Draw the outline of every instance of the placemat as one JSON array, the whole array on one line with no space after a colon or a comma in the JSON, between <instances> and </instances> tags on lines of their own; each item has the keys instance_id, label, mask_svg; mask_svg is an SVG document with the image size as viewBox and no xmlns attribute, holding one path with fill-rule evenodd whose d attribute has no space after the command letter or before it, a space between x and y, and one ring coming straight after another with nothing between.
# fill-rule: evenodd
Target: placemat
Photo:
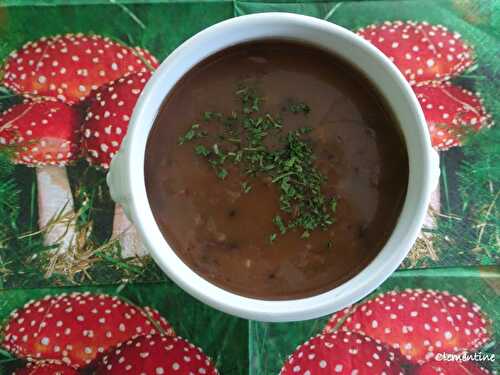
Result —
<instances>
[{"instance_id":1,"label":"placemat","mask_svg":"<svg viewBox=\"0 0 500 375\"><path fill-rule=\"evenodd\" d=\"M405 289L418 300L428 291L440 301L463 295L470 303L473 314L480 314L484 322L474 320L472 326L463 328L453 312L436 310L437 319L450 317L459 333L459 344L449 346L445 338L413 334L403 322L405 318L379 322L383 328L403 330L425 353L433 345L433 352L459 352L498 353L500 299L499 230L500 132L494 123L500 121L500 2L493 0L395 1L200 1L38 1L0 0L0 79L0 111L6 111L22 102L9 85L7 60L29 70L12 52L41 38L70 33L98 34L124 46L146 48L160 61L186 39L210 25L235 16L272 11L294 12L327 20L361 34L399 62L404 61L407 79L417 81L437 63L417 59L430 44L442 53L438 63L451 69L451 77L435 79L441 83L431 82L432 94L415 84L415 92L430 95L431 104L422 102L441 160L441 178L424 228L415 246L398 271L358 308L365 308L380 293L394 292L397 298L404 298ZM212 358L222 374L277 375L288 357L297 346L324 329L329 317L306 322L279 324L251 322L229 316L205 306L189 296L168 280L148 256L123 257L123 236L113 236L113 223L116 211L105 182L106 170L91 165L82 157L65 168L74 207L51 217L43 228L39 224L44 209L39 197L43 189L37 168L13 163L11 150L0 136L0 303L4 345L0 349L0 374L11 374L14 369L24 366L24 356L6 345L13 311L29 301L70 292L115 295L135 306L156 308L172 325L177 333L199 346ZM409 356L403 366L407 374L417 373L418 354L398 347L398 343L360 324L359 330L381 339ZM74 227L75 241L67 249L59 243L50 244L47 239L51 229L69 224ZM498 370L498 360L484 359L473 363L493 371ZM389 32L400 36L395 47L383 44ZM448 134L453 119L460 124L460 137ZM406 25L410 30L419 29L418 38L397 31ZM355 331L356 313L351 310L353 323L339 325ZM462 44L467 46L468 56L454 54ZM472 331L470 340L464 332L466 328ZM422 29L431 42L422 40ZM131 248L132 254L140 253L140 249ZM15 73L18 78L25 72L20 70ZM445 372L453 375L462 369ZM415 324L433 324L422 320Z\"/></svg>"}]
</instances>

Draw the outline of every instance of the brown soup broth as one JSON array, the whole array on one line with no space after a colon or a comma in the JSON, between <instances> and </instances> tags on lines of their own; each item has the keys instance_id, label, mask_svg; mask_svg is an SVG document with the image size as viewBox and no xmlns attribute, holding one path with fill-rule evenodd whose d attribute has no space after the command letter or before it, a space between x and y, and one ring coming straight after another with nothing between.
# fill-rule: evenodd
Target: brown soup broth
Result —
<instances>
[{"instance_id":1,"label":"brown soup broth","mask_svg":"<svg viewBox=\"0 0 500 375\"><path fill-rule=\"evenodd\" d=\"M163 103L149 137L145 157L145 175L148 198L155 218L165 238L182 260L198 274L220 287L244 296L273 300L307 297L328 291L354 276L375 258L388 239L396 224L406 195L409 169L405 143L392 113L381 95L362 73L339 58L317 48L289 41L268 40L240 45L221 51L198 64L180 80ZM277 115L283 120L283 130L290 131L308 125L312 130L307 136L316 157L314 164L327 179L322 189L336 197L335 222L325 230L317 229L311 232L309 238L301 238L302 230L289 230L270 242L270 234L278 232L273 219L280 211L278 187L267 178L258 175L250 179L234 166L228 166L228 175L222 180L207 161L192 150L196 144L212 145L200 137L191 144L179 145L179 139L196 123L200 123L204 112L213 111L228 114L241 107L235 92L241 82L251 82L262 95L262 111ZM284 103L290 99L299 100L309 106L310 113L299 115L284 110ZM251 183L252 191L245 193L241 188L244 181ZM215 129L213 123L201 124L209 133Z\"/></svg>"}]
</instances>

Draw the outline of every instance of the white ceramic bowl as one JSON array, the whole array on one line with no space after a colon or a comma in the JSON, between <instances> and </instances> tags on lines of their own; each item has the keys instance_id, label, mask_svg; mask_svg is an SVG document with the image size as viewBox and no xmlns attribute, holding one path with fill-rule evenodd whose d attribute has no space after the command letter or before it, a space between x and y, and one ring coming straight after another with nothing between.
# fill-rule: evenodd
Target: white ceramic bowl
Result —
<instances>
[{"instance_id":1,"label":"white ceramic bowl","mask_svg":"<svg viewBox=\"0 0 500 375\"><path fill-rule=\"evenodd\" d=\"M328 22L310 17L285 13L264 13L230 19L208 28L189 39L174 51L160 66L146 86L135 108L128 133L119 152L113 160L108 177L108 182L113 199L123 206L128 216L136 226L155 260L166 274L183 289L206 304L230 314L249 319L264 321L289 321L310 319L329 314L357 301L369 294L393 273L407 254L414 242L422 225L432 190L436 187L439 174L438 157L431 147L429 134L418 102L406 80L389 59L373 46L348 30ZM147 197L144 176L144 161L147 138L163 100L179 79L200 61L222 49L244 42L268 38L283 38L305 42L333 52L339 55L362 71L376 86L385 97L395 113L405 138L409 159L409 179L407 195L399 220L387 243L375 259L356 276L330 291L311 297L293 300L271 301L243 297L215 286L191 270L176 254L164 238L153 216Z\"/></svg>"}]
</instances>

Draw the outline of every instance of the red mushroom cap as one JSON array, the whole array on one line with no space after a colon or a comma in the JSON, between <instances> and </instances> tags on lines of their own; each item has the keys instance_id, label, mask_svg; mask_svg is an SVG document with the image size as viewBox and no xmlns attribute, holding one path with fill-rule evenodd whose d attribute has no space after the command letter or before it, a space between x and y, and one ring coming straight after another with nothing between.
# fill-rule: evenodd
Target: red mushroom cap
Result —
<instances>
[{"instance_id":1,"label":"red mushroom cap","mask_svg":"<svg viewBox=\"0 0 500 375\"><path fill-rule=\"evenodd\" d=\"M474 63L472 50L461 38L460 34L450 32L447 28L441 25L431 25L426 22L419 23L410 21L405 22L395 21L381 24L371 25L361 29L356 33L369 41L391 59L412 85L432 81L443 81L459 74Z\"/></svg>"},{"instance_id":2,"label":"red mushroom cap","mask_svg":"<svg viewBox=\"0 0 500 375\"><path fill-rule=\"evenodd\" d=\"M40 362L38 363L29 363L23 368L17 370L11 375L78 375L77 371L71 367L64 365L65 364L47 363Z\"/></svg>"},{"instance_id":3,"label":"red mushroom cap","mask_svg":"<svg viewBox=\"0 0 500 375\"><path fill-rule=\"evenodd\" d=\"M158 66L157 60L150 53L143 49L134 49L98 35L68 34L39 39L26 44L19 50L11 53L6 62L3 84L16 93L27 95L53 97L65 102L72 104L84 98L93 90L104 84L119 78L128 72L141 71L147 71Z\"/></svg>"},{"instance_id":4,"label":"red mushroom cap","mask_svg":"<svg viewBox=\"0 0 500 375\"><path fill-rule=\"evenodd\" d=\"M480 375L491 374L490 371L478 366L472 362L446 361L435 361L435 360L426 363L419 367L415 369L412 373L415 375Z\"/></svg>"},{"instance_id":5,"label":"red mushroom cap","mask_svg":"<svg viewBox=\"0 0 500 375\"><path fill-rule=\"evenodd\" d=\"M110 162L119 149L122 141L128 129L129 121L138 98L151 74L148 71L143 73L136 73L127 75L96 90L87 101L88 107L83 125L83 148L87 159L90 164L99 166L106 169L109 168Z\"/></svg>"},{"instance_id":6,"label":"red mushroom cap","mask_svg":"<svg viewBox=\"0 0 500 375\"><path fill-rule=\"evenodd\" d=\"M14 162L32 166L53 165L65 165L77 158L80 147L80 116L77 110L63 103L53 100L43 100L27 101L13 106L8 109L0 115L0 145L11 146L13 150Z\"/></svg>"},{"instance_id":7,"label":"red mushroom cap","mask_svg":"<svg viewBox=\"0 0 500 375\"><path fill-rule=\"evenodd\" d=\"M335 374L344 375L363 375L384 374L388 375L403 374L399 359L399 355L383 344L369 337L359 333L339 331L334 333L315 336L298 347L285 363L279 375L331 375Z\"/></svg>"},{"instance_id":8,"label":"red mushroom cap","mask_svg":"<svg viewBox=\"0 0 500 375\"><path fill-rule=\"evenodd\" d=\"M415 93L421 105L427 122L433 147L439 150L446 150L452 147L460 146L464 138L471 133L476 132L485 127L489 127L493 125L492 116L486 112L482 100L478 95L450 83L445 83L419 86L414 88Z\"/></svg>"},{"instance_id":9,"label":"red mushroom cap","mask_svg":"<svg viewBox=\"0 0 500 375\"><path fill-rule=\"evenodd\" d=\"M343 310L333 315L325 328L325 332L329 332L335 329L350 330L363 333L377 339L399 350L409 361L421 363L434 357L436 353L461 353L478 349L491 339L490 327L491 323L478 305L469 302L463 296L430 290L408 290L401 292L394 291L386 293L362 303Z\"/></svg>"},{"instance_id":10,"label":"red mushroom cap","mask_svg":"<svg viewBox=\"0 0 500 375\"><path fill-rule=\"evenodd\" d=\"M139 335L146 335L162 331L168 335L174 335L173 331L168 323L164 320L153 321L152 318L158 316L158 312L151 310L144 310L127 303L116 297L105 295L93 295L89 293L75 293L68 295L48 296L41 300L28 302L21 310L12 313L5 331L5 336L2 344L6 349L23 358L51 360L60 361L77 369L91 362L100 354L117 344Z\"/></svg>"},{"instance_id":11,"label":"red mushroom cap","mask_svg":"<svg viewBox=\"0 0 500 375\"><path fill-rule=\"evenodd\" d=\"M113 374L120 375L126 374L165 375L173 374L180 375L190 375L194 374L199 375L219 375L218 370L214 367L209 358L204 354L202 350L180 337L171 337L158 335L142 336L119 345L98 361L95 373L97 375Z\"/></svg>"},{"instance_id":12,"label":"red mushroom cap","mask_svg":"<svg viewBox=\"0 0 500 375\"><path fill-rule=\"evenodd\" d=\"M147 306L145 307L141 307L149 321L154 322L153 326L154 325L160 333L163 333L167 335L175 335L172 327L168 321L161 315L159 311L151 307Z\"/></svg>"},{"instance_id":13,"label":"red mushroom cap","mask_svg":"<svg viewBox=\"0 0 500 375\"><path fill-rule=\"evenodd\" d=\"M150 69L144 70L141 66L141 71L151 71L155 69L159 66L159 63L156 57L148 50L144 48L140 47L132 47L133 51L136 55L140 59L142 60L144 65ZM129 68L127 73L133 72ZM136 63L138 63L137 60Z\"/></svg>"}]
</instances>

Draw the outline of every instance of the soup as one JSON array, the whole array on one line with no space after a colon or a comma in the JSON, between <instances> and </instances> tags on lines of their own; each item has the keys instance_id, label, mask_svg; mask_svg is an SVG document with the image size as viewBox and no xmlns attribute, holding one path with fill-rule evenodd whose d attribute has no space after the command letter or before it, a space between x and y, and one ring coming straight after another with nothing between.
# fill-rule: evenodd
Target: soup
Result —
<instances>
[{"instance_id":1,"label":"soup","mask_svg":"<svg viewBox=\"0 0 500 375\"><path fill-rule=\"evenodd\" d=\"M341 59L315 47L289 41L267 40L238 45L224 50L206 59L193 68L177 83L163 103L149 136L145 158L145 181L149 202L155 218L166 240L182 260L199 275L216 285L243 296L272 300L308 297L330 290L354 276L376 257L394 229L405 198L408 179L408 159L404 140L392 112L374 86L361 73Z\"/></svg>"}]
</instances>

